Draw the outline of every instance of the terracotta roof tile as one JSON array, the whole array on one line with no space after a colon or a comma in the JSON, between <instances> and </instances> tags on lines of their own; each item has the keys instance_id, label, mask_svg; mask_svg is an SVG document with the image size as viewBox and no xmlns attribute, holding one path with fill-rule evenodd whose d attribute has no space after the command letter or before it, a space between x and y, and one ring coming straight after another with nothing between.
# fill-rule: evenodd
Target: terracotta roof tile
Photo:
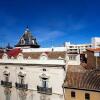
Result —
<instances>
[{"instance_id":1,"label":"terracotta roof tile","mask_svg":"<svg viewBox=\"0 0 100 100\"><path fill-rule=\"evenodd\" d=\"M60 57L63 58L65 58L65 52L45 52L47 55L49 59L56 59ZM39 59L39 58L43 52L30 52L26 53L28 52L23 52L24 58L32 57L30 58L35 59Z\"/></svg>"},{"instance_id":2,"label":"terracotta roof tile","mask_svg":"<svg viewBox=\"0 0 100 100\"><path fill-rule=\"evenodd\" d=\"M90 49L86 49L93 52L100 52L100 48L88 48Z\"/></svg>"},{"instance_id":3,"label":"terracotta roof tile","mask_svg":"<svg viewBox=\"0 0 100 100\"><path fill-rule=\"evenodd\" d=\"M24 58L29 59L27 58L35 59L39 59L42 54L43 53L45 53L47 55L48 59L52 59L65 58L66 53L65 52L21 52L23 51L19 48L14 48L16 49L13 49L7 52L7 54L9 58L13 57L16 58L20 52L21 53L22 53ZM0 53L0 57L2 58L3 53Z\"/></svg>"},{"instance_id":4,"label":"terracotta roof tile","mask_svg":"<svg viewBox=\"0 0 100 100\"><path fill-rule=\"evenodd\" d=\"M100 90L100 69L97 69L93 70L89 70L81 72L70 72L72 71L67 72L66 80L65 81L64 86L70 88L86 89L91 90Z\"/></svg>"}]
</instances>

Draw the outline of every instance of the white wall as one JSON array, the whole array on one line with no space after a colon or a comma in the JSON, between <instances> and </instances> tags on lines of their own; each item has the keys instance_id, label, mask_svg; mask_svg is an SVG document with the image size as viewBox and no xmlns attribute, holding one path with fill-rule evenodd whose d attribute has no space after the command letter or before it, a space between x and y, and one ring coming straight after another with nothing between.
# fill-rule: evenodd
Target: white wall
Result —
<instances>
[{"instance_id":1,"label":"white wall","mask_svg":"<svg viewBox=\"0 0 100 100\"><path fill-rule=\"evenodd\" d=\"M92 43L92 47L94 48L98 48L99 47L100 49L100 37L93 37L91 41Z\"/></svg>"},{"instance_id":2,"label":"white wall","mask_svg":"<svg viewBox=\"0 0 100 100\"><path fill-rule=\"evenodd\" d=\"M75 57L76 55L76 59L74 60L68 60L68 65L80 65L80 54L76 54ZM72 55L73 54L69 54L68 56ZM73 55L74 57L74 54Z\"/></svg>"},{"instance_id":3,"label":"white wall","mask_svg":"<svg viewBox=\"0 0 100 100\"><path fill-rule=\"evenodd\" d=\"M18 72L20 72L20 67L23 67L23 71L26 73L25 84L28 84L28 89L29 89L27 92L28 96L27 94L27 100L40 100L40 95L41 94L37 93L37 85L40 85L41 84L39 76L43 73L44 73L43 70L43 68L46 68L47 71L45 73L50 76L49 81L49 87L52 87L52 93L54 93L50 96L46 96L52 98L49 100L63 100L63 93L62 86L65 76L65 72L62 66L57 67L53 66L52 67L48 67L44 65L45 66L41 65L43 66L34 66L30 65L32 66L25 65L27 66L23 65L25 66L21 65L14 65L8 64L7 67L8 65L8 69L7 69L10 73L10 77L9 81L11 81L13 86L14 87L10 90L13 91L10 93L12 93L11 97L12 99L10 100L20 100L19 97L19 90L16 90L15 86L15 82L19 82L18 79ZM7 70L5 68L6 65L0 65L0 81L3 80L4 80L3 71ZM5 96L3 92L4 92L4 89L1 85L0 88L0 92L3 94L0 94L0 100L5 100ZM34 93L32 93L31 92L31 95L29 90L34 91ZM34 96L32 97L37 99L31 99L33 98L29 96L33 96L32 95Z\"/></svg>"}]
</instances>

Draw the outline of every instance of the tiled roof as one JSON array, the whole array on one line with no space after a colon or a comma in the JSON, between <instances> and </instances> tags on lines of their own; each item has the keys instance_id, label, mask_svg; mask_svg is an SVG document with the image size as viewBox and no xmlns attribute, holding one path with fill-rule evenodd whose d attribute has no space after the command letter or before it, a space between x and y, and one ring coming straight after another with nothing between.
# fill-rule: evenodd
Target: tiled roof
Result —
<instances>
[{"instance_id":1,"label":"tiled roof","mask_svg":"<svg viewBox=\"0 0 100 100\"><path fill-rule=\"evenodd\" d=\"M90 49L86 49L93 52L100 52L100 48L88 48Z\"/></svg>"},{"instance_id":2,"label":"tiled roof","mask_svg":"<svg viewBox=\"0 0 100 100\"><path fill-rule=\"evenodd\" d=\"M17 57L19 53L21 53L22 52L20 48L16 48L14 49L13 49L7 52L8 57Z\"/></svg>"},{"instance_id":3,"label":"tiled roof","mask_svg":"<svg viewBox=\"0 0 100 100\"><path fill-rule=\"evenodd\" d=\"M26 59L30 58L33 59L39 59L42 54L45 53L47 55L48 59L52 59L65 58L65 52L21 52L23 51L19 48L13 48L15 49L11 49L11 50L6 52L6 53L10 59L12 57L17 58L18 54L21 53L22 53L23 57ZM0 57L1 59L4 53L0 52Z\"/></svg>"},{"instance_id":4,"label":"tiled roof","mask_svg":"<svg viewBox=\"0 0 100 100\"><path fill-rule=\"evenodd\" d=\"M93 69L93 67L89 65L86 64L88 63L81 63L81 66L86 69L88 70Z\"/></svg>"},{"instance_id":5,"label":"tiled roof","mask_svg":"<svg viewBox=\"0 0 100 100\"><path fill-rule=\"evenodd\" d=\"M63 58L65 58L65 52L45 52L47 55L49 59L56 59L60 57ZM25 52L23 54L25 59L26 58L31 57L33 59L39 59L39 58L43 52L27 52L29 53Z\"/></svg>"},{"instance_id":6,"label":"tiled roof","mask_svg":"<svg viewBox=\"0 0 100 100\"><path fill-rule=\"evenodd\" d=\"M82 71L84 72L80 71L82 72L70 72L72 71L67 72L67 75L64 86L70 88L84 89L91 90L100 90L100 69L98 69L94 70Z\"/></svg>"},{"instance_id":7,"label":"tiled roof","mask_svg":"<svg viewBox=\"0 0 100 100\"><path fill-rule=\"evenodd\" d=\"M87 70L83 67L84 66L79 65L68 65L68 67L67 71L70 72L82 72Z\"/></svg>"}]
</instances>

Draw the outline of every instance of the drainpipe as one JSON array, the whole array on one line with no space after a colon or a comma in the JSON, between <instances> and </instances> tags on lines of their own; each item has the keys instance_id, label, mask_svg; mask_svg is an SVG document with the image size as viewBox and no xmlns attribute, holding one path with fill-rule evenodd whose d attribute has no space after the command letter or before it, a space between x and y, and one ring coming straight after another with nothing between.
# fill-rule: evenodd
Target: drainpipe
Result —
<instances>
[{"instance_id":1,"label":"drainpipe","mask_svg":"<svg viewBox=\"0 0 100 100\"><path fill-rule=\"evenodd\" d=\"M62 87L63 88L63 92L64 100L67 100L65 98L65 94L64 83Z\"/></svg>"}]
</instances>

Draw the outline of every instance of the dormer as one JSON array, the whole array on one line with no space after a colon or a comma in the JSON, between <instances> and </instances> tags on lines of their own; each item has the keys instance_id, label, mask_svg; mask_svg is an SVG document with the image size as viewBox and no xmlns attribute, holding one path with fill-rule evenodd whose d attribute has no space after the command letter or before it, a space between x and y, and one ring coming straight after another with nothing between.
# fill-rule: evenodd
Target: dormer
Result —
<instances>
[{"instance_id":1,"label":"dormer","mask_svg":"<svg viewBox=\"0 0 100 100\"><path fill-rule=\"evenodd\" d=\"M2 59L8 59L8 56L5 52L2 57Z\"/></svg>"},{"instance_id":2,"label":"dormer","mask_svg":"<svg viewBox=\"0 0 100 100\"><path fill-rule=\"evenodd\" d=\"M40 59L43 60L47 60L48 58L47 54L45 53L43 53L40 55Z\"/></svg>"},{"instance_id":3,"label":"dormer","mask_svg":"<svg viewBox=\"0 0 100 100\"><path fill-rule=\"evenodd\" d=\"M62 60L64 59L60 56L59 55L58 60Z\"/></svg>"},{"instance_id":4,"label":"dormer","mask_svg":"<svg viewBox=\"0 0 100 100\"><path fill-rule=\"evenodd\" d=\"M19 53L17 57L18 60L22 60L23 58L23 54L21 53Z\"/></svg>"}]
</instances>

